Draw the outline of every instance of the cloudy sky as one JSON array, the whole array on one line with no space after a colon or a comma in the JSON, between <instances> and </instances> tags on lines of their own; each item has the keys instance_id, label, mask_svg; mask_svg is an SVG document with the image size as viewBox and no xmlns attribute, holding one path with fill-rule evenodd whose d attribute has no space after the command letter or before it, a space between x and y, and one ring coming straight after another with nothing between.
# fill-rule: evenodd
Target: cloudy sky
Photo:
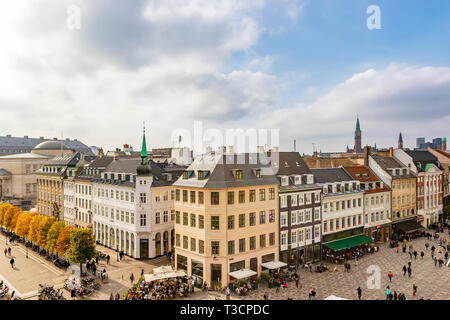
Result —
<instances>
[{"instance_id":1,"label":"cloudy sky","mask_svg":"<svg viewBox=\"0 0 450 320\"><path fill-rule=\"evenodd\" d=\"M111 149L129 143L139 150L143 120L147 123L149 148L170 146L172 133L178 129L193 129L194 121L202 121L204 128L280 129L280 149L291 150L293 138L297 140L297 151L311 153L313 142L323 151L343 151L348 143L352 147L356 115L360 117L364 144L387 146L395 145L400 130L407 146L414 146L416 137L450 136L450 1L380 0L244 0L132 0L16 0L0 1L0 135L60 137L78 138L87 144ZM368 5L377 4L381 10L381 30L369 30L366 25ZM80 9L80 29L73 28L73 5Z\"/></svg>"}]
</instances>

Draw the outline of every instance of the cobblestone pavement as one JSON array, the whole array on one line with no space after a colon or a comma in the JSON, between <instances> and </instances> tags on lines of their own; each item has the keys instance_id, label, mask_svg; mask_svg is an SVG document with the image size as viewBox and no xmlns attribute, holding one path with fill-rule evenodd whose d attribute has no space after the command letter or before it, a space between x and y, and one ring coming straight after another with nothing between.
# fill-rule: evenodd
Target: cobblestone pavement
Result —
<instances>
[{"instance_id":1,"label":"cobblestone pavement","mask_svg":"<svg viewBox=\"0 0 450 320\"><path fill-rule=\"evenodd\" d=\"M354 261L351 262L351 272L345 273L343 265L338 265L338 272L315 273L303 270L299 271L302 287L297 289L294 282L289 282L286 289L281 288L277 294L276 289L261 288L241 299L263 299L263 294L267 293L270 299L286 300L288 298L304 300L308 298L308 292L311 286L316 287L317 299L323 299L331 295L349 299L357 299L357 288L361 285L362 293L362 300L378 300L386 298L385 293L388 284L393 292L403 292L408 300L424 299L441 300L450 300L450 267L435 265L431 257L431 249L426 250L424 244L428 242L435 245L436 251L441 250L435 256L444 258L445 251L436 241L427 241L424 237L407 242L408 247L411 243L419 254L417 259L410 260L408 252L402 254L402 250L397 254L395 248L389 248L388 244L381 244L379 252L362 257L356 265ZM366 272L367 268L372 265L380 266L381 272L381 282L380 289L368 289L366 284L369 276ZM403 275L402 267L411 261L412 274L411 278ZM413 294L413 284L419 286L415 298ZM394 275L390 283L387 275L390 271ZM422 261L419 253L423 250L425 255ZM333 269L335 265L327 264ZM445 238L450 239L447 233Z\"/></svg>"},{"instance_id":2,"label":"cobblestone pavement","mask_svg":"<svg viewBox=\"0 0 450 320\"><path fill-rule=\"evenodd\" d=\"M26 250L24 245L16 243L6 245L4 235L0 235L0 249L2 252L0 258L0 279L10 288L10 292L15 291L15 296L24 299L37 299L38 289L39 284L53 285L56 289L63 288L64 282L69 275L65 270L58 268L52 263L31 250L28 251L28 258L26 258ZM106 266L106 260L100 259L97 270L102 270L106 268L108 275L108 279L102 283L100 290L96 291L93 295L76 299L108 299L111 293L116 294L117 292L121 295L131 287L130 274L134 274L136 281L139 277L142 269L144 269L144 273L150 273L153 268L159 266L168 264L168 259L164 257L148 260L136 260L125 256L122 261L117 261L116 252L107 248L98 245L96 249L111 256L110 264ZM10 261L11 257L3 255L3 250L9 247L12 249L12 256L15 260L15 267L11 269ZM71 298L69 292L63 289L64 297L68 299Z\"/></svg>"}]
</instances>

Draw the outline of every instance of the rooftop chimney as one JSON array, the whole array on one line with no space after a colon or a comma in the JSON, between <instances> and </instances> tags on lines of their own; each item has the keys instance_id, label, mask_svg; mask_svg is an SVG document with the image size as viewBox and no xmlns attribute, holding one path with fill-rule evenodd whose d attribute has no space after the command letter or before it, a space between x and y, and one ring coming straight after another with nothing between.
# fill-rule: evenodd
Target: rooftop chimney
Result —
<instances>
[{"instance_id":1,"label":"rooftop chimney","mask_svg":"<svg viewBox=\"0 0 450 320\"><path fill-rule=\"evenodd\" d=\"M98 156L99 158L103 158L104 156L104 152L102 148L99 148L98 151Z\"/></svg>"},{"instance_id":2,"label":"rooftop chimney","mask_svg":"<svg viewBox=\"0 0 450 320\"><path fill-rule=\"evenodd\" d=\"M393 147L390 147L389 150L389 156L392 157L393 155Z\"/></svg>"}]
</instances>

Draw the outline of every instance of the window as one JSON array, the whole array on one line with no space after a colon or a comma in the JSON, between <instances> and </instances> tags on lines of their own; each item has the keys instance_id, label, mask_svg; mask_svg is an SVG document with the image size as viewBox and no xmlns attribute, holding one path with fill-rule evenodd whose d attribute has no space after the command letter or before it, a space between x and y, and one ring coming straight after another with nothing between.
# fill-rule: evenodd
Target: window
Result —
<instances>
[{"instance_id":1,"label":"window","mask_svg":"<svg viewBox=\"0 0 450 320\"><path fill-rule=\"evenodd\" d=\"M239 252L241 253L245 252L245 238L243 239L239 239Z\"/></svg>"},{"instance_id":2,"label":"window","mask_svg":"<svg viewBox=\"0 0 450 320\"><path fill-rule=\"evenodd\" d=\"M243 171L241 170L235 170L233 171L235 179L238 180L242 180L243 178Z\"/></svg>"},{"instance_id":3,"label":"window","mask_svg":"<svg viewBox=\"0 0 450 320\"><path fill-rule=\"evenodd\" d=\"M140 226L146 226L146 220L147 222L146 215L147 214L141 214L140 217Z\"/></svg>"},{"instance_id":4,"label":"window","mask_svg":"<svg viewBox=\"0 0 450 320\"><path fill-rule=\"evenodd\" d=\"M211 251L212 255L219 255L219 241L211 241Z\"/></svg>"},{"instance_id":5,"label":"window","mask_svg":"<svg viewBox=\"0 0 450 320\"><path fill-rule=\"evenodd\" d=\"M187 190L183 190L183 202L187 202L188 200L188 191Z\"/></svg>"},{"instance_id":6,"label":"window","mask_svg":"<svg viewBox=\"0 0 450 320\"><path fill-rule=\"evenodd\" d=\"M260 216L259 223L261 224L265 224L266 222L266 212L264 211L260 211L259 218Z\"/></svg>"},{"instance_id":7,"label":"window","mask_svg":"<svg viewBox=\"0 0 450 320\"><path fill-rule=\"evenodd\" d=\"M160 212L156 212L155 215L155 224L159 224L160 222Z\"/></svg>"},{"instance_id":8,"label":"window","mask_svg":"<svg viewBox=\"0 0 450 320\"><path fill-rule=\"evenodd\" d=\"M183 225L188 226L188 213L184 212L183 213Z\"/></svg>"},{"instance_id":9,"label":"window","mask_svg":"<svg viewBox=\"0 0 450 320\"><path fill-rule=\"evenodd\" d=\"M211 192L211 205L219 205L219 192Z\"/></svg>"},{"instance_id":10,"label":"window","mask_svg":"<svg viewBox=\"0 0 450 320\"><path fill-rule=\"evenodd\" d=\"M194 191L190 191L190 201L191 203L195 203L196 201L196 192Z\"/></svg>"},{"instance_id":11,"label":"window","mask_svg":"<svg viewBox=\"0 0 450 320\"><path fill-rule=\"evenodd\" d=\"M249 226L255 226L256 224L256 213L252 212L253 213L249 213Z\"/></svg>"},{"instance_id":12,"label":"window","mask_svg":"<svg viewBox=\"0 0 450 320\"><path fill-rule=\"evenodd\" d=\"M275 198L275 188L269 188L269 200L274 200Z\"/></svg>"},{"instance_id":13,"label":"window","mask_svg":"<svg viewBox=\"0 0 450 320\"><path fill-rule=\"evenodd\" d=\"M262 235L260 235L260 248L265 248L266 246L266 235L264 234Z\"/></svg>"},{"instance_id":14,"label":"window","mask_svg":"<svg viewBox=\"0 0 450 320\"><path fill-rule=\"evenodd\" d=\"M228 216L228 230L233 230L234 228L234 216Z\"/></svg>"},{"instance_id":15,"label":"window","mask_svg":"<svg viewBox=\"0 0 450 320\"><path fill-rule=\"evenodd\" d=\"M176 189L176 194L175 192L176 197L176 201L180 201L180 189Z\"/></svg>"},{"instance_id":16,"label":"window","mask_svg":"<svg viewBox=\"0 0 450 320\"><path fill-rule=\"evenodd\" d=\"M191 246L190 250L192 251L196 251L196 240L195 238L191 238Z\"/></svg>"},{"instance_id":17,"label":"window","mask_svg":"<svg viewBox=\"0 0 450 320\"><path fill-rule=\"evenodd\" d=\"M259 201L265 201L265 189L259 189Z\"/></svg>"},{"instance_id":18,"label":"window","mask_svg":"<svg viewBox=\"0 0 450 320\"><path fill-rule=\"evenodd\" d=\"M140 202L142 203L146 203L146 193L140 193Z\"/></svg>"},{"instance_id":19,"label":"window","mask_svg":"<svg viewBox=\"0 0 450 320\"><path fill-rule=\"evenodd\" d=\"M201 191L199 191L198 194L198 204L203 204L204 202L204 193Z\"/></svg>"},{"instance_id":20,"label":"window","mask_svg":"<svg viewBox=\"0 0 450 320\"><path fill-rule=\"evenodd\" d=\"M134 194L132 191L130 194L130 201L133 202L134 202ZM111 194L113 194L112 190L111 189Z\"/></svg>"},{"instance_id":21,"label":"window","mask_svg":"<svg viewBox=\"0 0 450 320\"><path fill-rule=\"evenodd\" d=\"M256 248L256 236L252 236L251 238L250 236L250 250L255 250Z\"/></svg>"},{"instance_id":22,"label":"window","mask_svg":"<svg viewBox=\"0 0 450 320\"><path fill-rule=\"evenodd\" d=\"M273 209L269 211L269 223L271 223L275 222L275 210Z\"/></svg>"},{"instance_id":23,"label":"window","mask_svg":"<svg viewBox=\"0 0 450 320\"><path fill-rule=\"evenodd\" d=\"M287 218L287 212L281 212L280 219L280 226L282 226L283 227L288 225Z\"/></svg>"},{"instance_id":24,"label":"window","mask_svg":"<svg viewBox=\"0 0 450 320\"><path fill-rule=\"evenodd\" d=\"M176 246L179 247L180 247L180 235L178 234L176 234Z\"/></svg>"},{"instance_id":25,"label":"window","mask_svg":"<svg viewBox=\"0 0 450 320\"><path fill-rule=\"evenodd\" d=\"M168 222L168 211L164 211L163 214L163 222Z\"/></svg>"},{"instance_id":26,"label":"window","mask_svg":"<svg viewBox=\"0 0 450 320\"><path fill-rule=\"evenodd\" d=\"M228 253L229 255L233 255L235 252L235 245L234 241L228 241Z\"/></svg>"},{"instance_id":27,"label":"window","mask_svg":"<svg viewBox=\"0 0 450 320\"><path fill-rule=\"evenodd\" d=\"M211 216L211 230L219 230L219 216Z\"/></svg>"},{"instance_id":28,"label":"window","mask_svg":"<svg viewBox=\"0 0 450 320\"><path fill-rule=\"evenodd\" d=\"M245 191L239 191L239 203L245 203Z\"/></svg>"},{"instance_id":29,"label":"window","mask_svg":"<svg viewBox=\"0 0 450 320\"><path fill-rule=\"evenodd\" d=\"M175 213L176 219L176 224L180 224L180 211L176 211Z\"/></svg>"},{"instance_id":30,"label":"window","mask_svg":"<svg viewBox=\"0 0 450 320\"><path fill-rule=\"evenodd\" d=\"M191 214L190 216L191 224L190 226L192 227L196 227L196 216L195 214Z\"/></svg>"},{"instance_id":31,"label":"window","mask_svg":"<svg viewBox=\"0 0 450 320\"><path fill-rule=\"evenodd\" d=\"M204 242L203 240L199 240L199 252L200 254L204 254Z\"/></svg>"},{"instance_id":32,"label":"window","mask_svg":"<svg viewBox=\"0 0 450 320\"><path fill-rule=\"evenodd\" d=\"M234 192L230 191L232 192L228 192L227 197L227 203L230 205L234 204Z\"/></svg>"},{"instance_id":33,"label":"window","mask_svg":"<svg viewBox=\"0 0 450 320\"><path fill-rule=\"evenodd\" d=\"M256 200L256 190L250 190L249 193L249 202L255 202Z\"/></svg>"},{"instance_id":34,"label":"window","mask_svg":"<svg viewBox=\"0 0 450 320\"><path fill-rule=\"evenodd\" d=\"M188 238L187 236L183 236L183 249L188 249Z\"/></svg>"},{"instance_id":35,"label":"window","mask_svg":"<svg viewBox=\"0 0 450 320\"><path fill-rule=\"evenodd\" d=\"M245 214L239 214L239 227L241 228L245 227Z\"/></svg>"},{"instance_id":36,"label":"window","mask_svg":"<svg viewBox=\"0 0 450 320\"><path fill-rule=\"evenodd\" d=\"M204 229L204 215L199 215L198 218L198 225L200 229Z\"/></svg>"},{"instance_id":37,"label":"window","mask_svg":"<svg viewBox=\"0 0 450 320\"><path fill-rule=\"evenodd\" d=\"M160 202L160 194L158 191L155 195L155 202Z\"/></svg>"}]
</instances>

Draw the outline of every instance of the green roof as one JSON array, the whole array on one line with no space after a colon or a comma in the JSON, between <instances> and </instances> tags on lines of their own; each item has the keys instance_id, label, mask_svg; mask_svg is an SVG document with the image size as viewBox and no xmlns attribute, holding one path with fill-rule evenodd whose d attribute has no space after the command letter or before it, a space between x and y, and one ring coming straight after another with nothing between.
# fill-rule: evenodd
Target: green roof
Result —
<instances>
[{"instance_id":1,"label":"green roof","mask_svg":"<svg viewBox=\"0 0 450 320\"><path fill-rule=\"evenodd\" d=\"M347 238L326 243L324 245L334 251L339 251L345 249L349 249L364 244L373 242L372 238L369 237L364 234L359 235Z\"/></svg>"},{"instance_id":2,"label":"green roof","mask_svg":"<svg viewBox=\"0 0 450 320\"><path fill-rule=\"evenodd\" d=\"M435 164L429 163L427 164L426 164L425 168L425 172L426 172Z\"/></svg>"}]
</instances>

